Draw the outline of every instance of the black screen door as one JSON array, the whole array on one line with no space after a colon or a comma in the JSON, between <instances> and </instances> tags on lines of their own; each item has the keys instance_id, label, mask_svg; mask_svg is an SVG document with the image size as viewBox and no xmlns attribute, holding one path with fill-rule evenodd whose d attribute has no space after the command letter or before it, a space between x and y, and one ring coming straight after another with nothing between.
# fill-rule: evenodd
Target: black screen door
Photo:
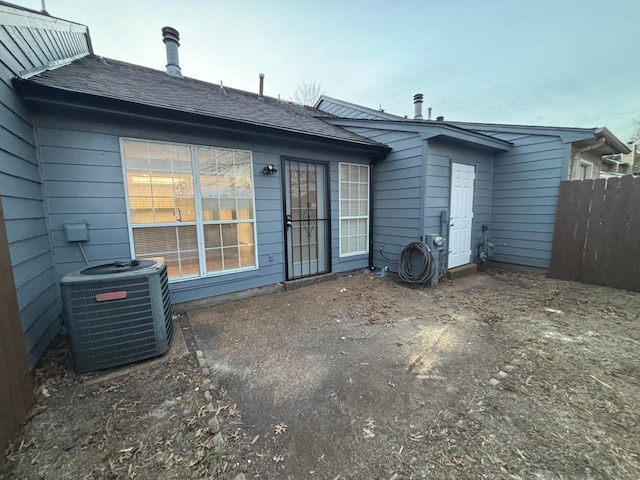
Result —
<instances>
[{"instance_id":1,"label":"black screen door","mask_svg":"<svg viewBox=\"0 0 640 480\"><path fill-rule=\"evenodd\" d=\"M327 167L323 164L292 160L285 160L283 177L285 193L284 204L286 249L287 255L287 280L291 280L325 273L329 271L329 214L327 188Z\"/></svg>"}]
</instances>

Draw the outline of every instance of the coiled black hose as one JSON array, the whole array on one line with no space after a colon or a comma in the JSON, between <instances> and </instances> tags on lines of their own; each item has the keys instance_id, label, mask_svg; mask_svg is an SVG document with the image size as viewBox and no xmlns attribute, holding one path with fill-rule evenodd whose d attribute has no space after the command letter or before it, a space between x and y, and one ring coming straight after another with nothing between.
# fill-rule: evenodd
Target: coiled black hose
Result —
<instances>
[{"instance_id":1,"label":"coiled black hose","mask_svg":"<svg viewBox=\"0 0 640 480\"><path fill-rule=\"evenodd\" d=\"M414 241L405 246L400 255L398 263L398 274L401 280L411 286L422 286L431 281L435 273L435 262L430 250L425 243L418 241ZM415 273L411 264L411 257L414 252L419 259Z\"/></svg>"}]
</instances>

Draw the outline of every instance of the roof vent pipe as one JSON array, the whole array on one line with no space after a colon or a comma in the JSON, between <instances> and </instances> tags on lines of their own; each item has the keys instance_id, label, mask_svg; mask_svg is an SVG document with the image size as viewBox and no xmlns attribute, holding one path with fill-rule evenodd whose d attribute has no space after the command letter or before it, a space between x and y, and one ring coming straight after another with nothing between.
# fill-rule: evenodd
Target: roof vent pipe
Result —
<instances>
[{"instance_id":1,"label":"roof vent pipe","mask_svg":"<svg viewBox=\"0 0 640 480\"><path fill-rule=\"evenodd\" d=\"M438 116L437 118L436 116L436 121L440 121L440 122L444 121L444 116Z\"/></svg>"},{"instance_id":2,"label":"roof vent pipe","mask_svg":"<svg viewBox=\"0 0 640 480\"><path fill-rule=\"evenodd\" d=\"M163 40L166 47L166 54L167 60L166 69L166 73L173 76L182 78L181 67L180 69L179 60L178 49L180 45L179 42L179 32L175 29L169 26L162 28Z\"/></svg>"},{"instance_id":3,"label":"roof vent pipe","mask_svg":"<svg viewBox=\"0 0 640 480\"><path fill-rule=\"evenodd\" d=\"M419 93L418 93L414 95L414 119L423 119L422 112L423 94Z\"/></svg>"},{"instance_id":4,"label":"roof vent pipe","mask_svg":"<svg viewBox=\"0 0 640 480\"><path fill-rule=\"evenodd\" d=\"M428 107L428 118L426 119L431 120L432 120L432 107Z\"/></svg>"},{"instance_id":5,"label":"roof vent pipe","mask_svg":"<svg viewBox=\"0 0 640 480\"><path fill-rule=\"evenodd\" d=\"M263 98L264 81L265 74L261 73L259 75L259 96Z\"/></svg>"}]
</instances>

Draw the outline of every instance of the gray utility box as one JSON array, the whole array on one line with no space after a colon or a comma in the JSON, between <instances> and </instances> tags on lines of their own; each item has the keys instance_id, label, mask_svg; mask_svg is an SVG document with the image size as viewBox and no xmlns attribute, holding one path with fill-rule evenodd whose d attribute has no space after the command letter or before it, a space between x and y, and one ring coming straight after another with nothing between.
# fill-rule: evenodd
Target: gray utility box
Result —
<instances>
[{"instance_id":1,"label":"gray utility box","mask_svg":"<svg viewBox=\"0 0 640 480\"><path fill-rule=\"evenodd\" d=\"M446 271L447 253L446 255L447 247L447 243L446 238L441 237L439 234L427 234L425 237L425 242L432 254L435 264L435 273L431 281L431 285L435 285L438 284L440 278ZM441 245L437 245L435 241L436 238L441 239Z\"/></svg>"},{"instance_id":2,"label":"gray utility box","mask_svg":"<svg viewBox=\"0 0 640 480\"><path fill-rule=\"evenodd\" d=\"M91 267L66 275L60 280L64 309L64 316L70 339L74 369L80 373L113 367L161 355L168 350L172 336L172 320L166 263L161 257L152 259L118 262Z\"/></svg>"}]
</instances>

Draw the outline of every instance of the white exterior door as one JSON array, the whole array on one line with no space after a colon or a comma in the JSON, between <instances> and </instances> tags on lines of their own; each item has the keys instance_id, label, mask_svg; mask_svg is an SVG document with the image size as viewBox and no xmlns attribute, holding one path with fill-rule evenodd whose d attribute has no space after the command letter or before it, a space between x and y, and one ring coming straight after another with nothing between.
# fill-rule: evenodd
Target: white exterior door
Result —
<instances>
[{"instance_id":1,"label":"white exterior door","mask_svg":"<svg viewBox=\"0 0 640 480\"><path fill-rule=\"evenodd\" d=\"M452 268L470 263L472 255L472 231L475 167L471 165L452 163L451 197L450 214L448 268Z\"/></svg>"}]
</instances>

